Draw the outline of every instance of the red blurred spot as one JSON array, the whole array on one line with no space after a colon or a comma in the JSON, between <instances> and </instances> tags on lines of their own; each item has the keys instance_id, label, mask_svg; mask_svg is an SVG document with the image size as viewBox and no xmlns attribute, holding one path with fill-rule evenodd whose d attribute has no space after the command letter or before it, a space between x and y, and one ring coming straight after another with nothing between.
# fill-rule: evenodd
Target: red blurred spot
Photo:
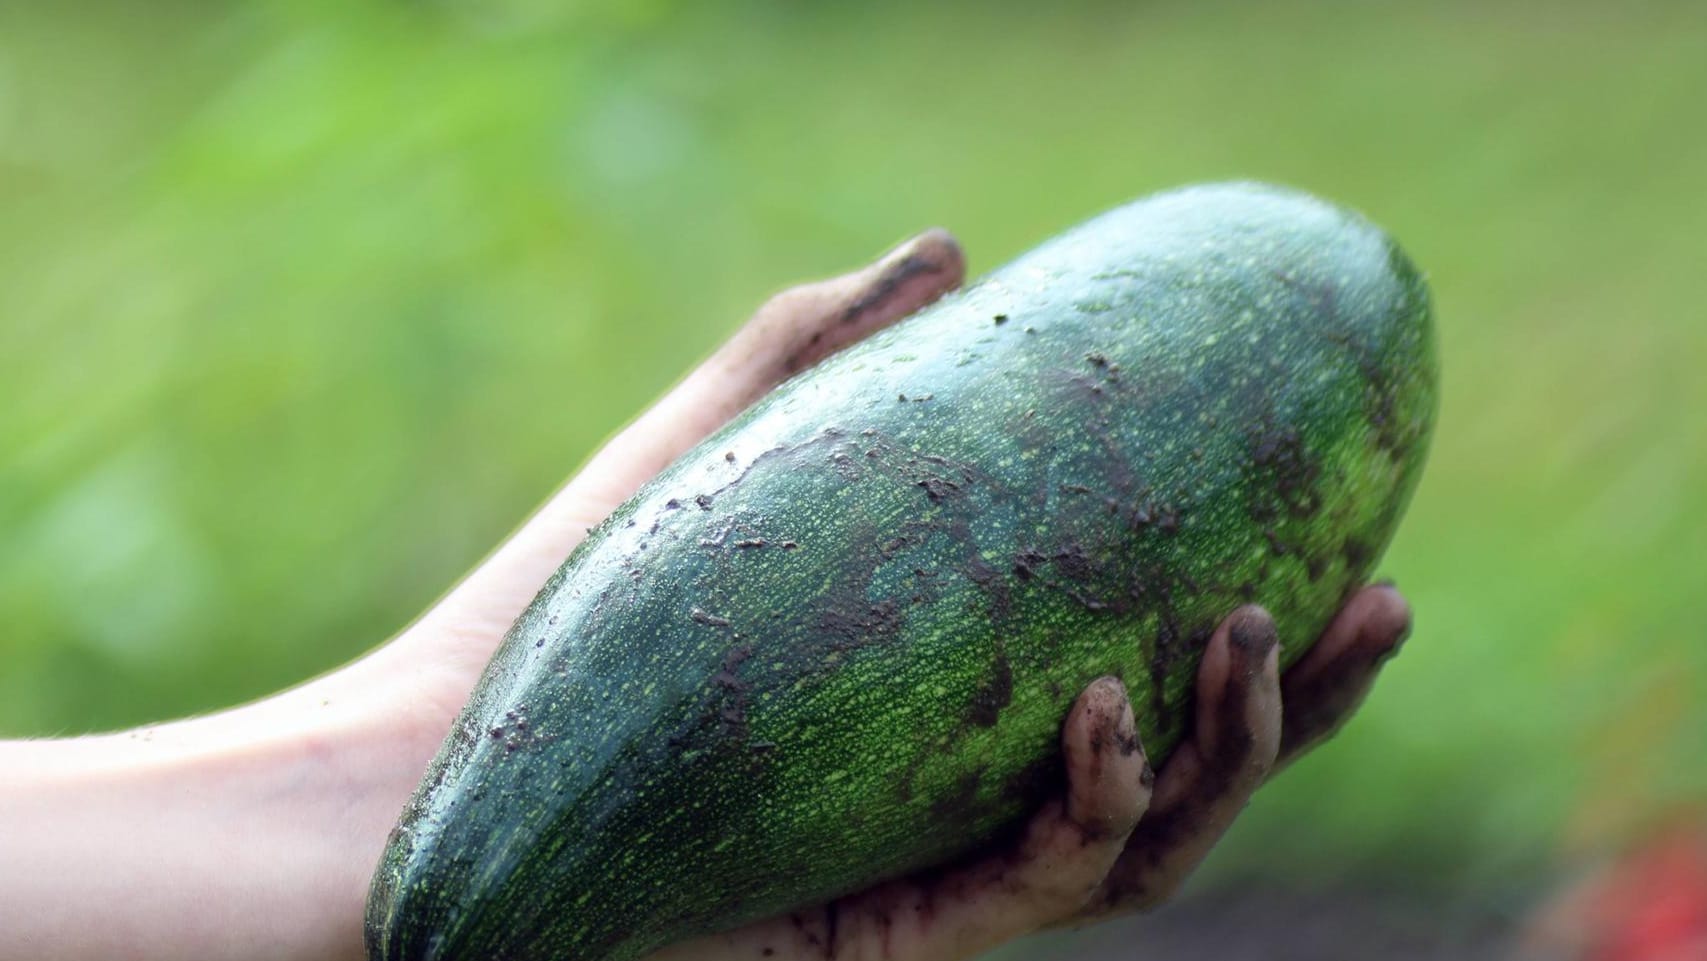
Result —
<instances>
[{"instance_id":1,"label":"red blurred spot","mask_svg":"<svg viewBox=\"0 0 1707 961\"><path fill-rule=\"evenodd\" d=\"M1587 908L1591 914L1590 927L1597 933L1586 956L1589 961L1707 961L1707 834L1694 827L1662 834L1619 863L1603 878Z\"/></svg>"}]
</instances>

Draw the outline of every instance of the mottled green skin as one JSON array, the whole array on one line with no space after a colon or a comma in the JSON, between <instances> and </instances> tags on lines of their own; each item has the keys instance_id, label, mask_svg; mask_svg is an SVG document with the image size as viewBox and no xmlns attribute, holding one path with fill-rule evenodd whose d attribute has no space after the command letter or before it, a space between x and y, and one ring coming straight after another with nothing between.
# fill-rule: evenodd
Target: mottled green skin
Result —
<instances>
[{"instance_id":1,"label":"mottled green skin","mask_svg":"<svg viewBox=\"0 0 1707 961\"><path fill-rule=\"evenodd\" d=\"M604 961L801 906L956 857L1011 829L1062 783L1057 738L1066 709L1088 680L1112 672L1131 687L1145 745L1157 760L1181 737L1196 658L1216 622L1244 600L1267 605L1293 660L1381 554L1419 474L1435 405L1435 366L1426 286L1396 245L1363 219L1300 194L1257 185L1219 185L1165 193L1118 209L1055 239L968 289L790 381L667 470L588 536L513 628L395 833L369 899L369 950L375 959Z\"/></svg>"}]
</instances>

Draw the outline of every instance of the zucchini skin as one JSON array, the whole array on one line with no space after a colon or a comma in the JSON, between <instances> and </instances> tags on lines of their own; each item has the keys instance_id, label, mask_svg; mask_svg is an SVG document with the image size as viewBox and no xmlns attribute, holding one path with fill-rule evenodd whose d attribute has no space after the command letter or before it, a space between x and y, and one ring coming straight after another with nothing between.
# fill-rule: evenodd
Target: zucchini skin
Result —
<instances>
[{"instance_id":1,"label":"zucchini skin","mask_svg":"<svg viewBox=\"0 0 1707 961\"><path fill-rule=\"evenodd\" d=\"M1277 620L1286 664L1302 653L1384 550L1421 472L1436 407L1436 362L1427 285L1395 243L1363 218L1300 193L1257 184L1220 184L1161 193L1114 210L1048 242L977 283L790 380L662 473L587 536L512 628L394 832L368 897L368 954L384 961L622 961L673 941L811 904L962 855L1014 829L1062 783L1058 726L1089 680L1112 673L1128 684L1145 747L1157 765L1182 735L1198 656L1216 623L1241 602L1263 603Z\"/></svg>"}]
</instances>

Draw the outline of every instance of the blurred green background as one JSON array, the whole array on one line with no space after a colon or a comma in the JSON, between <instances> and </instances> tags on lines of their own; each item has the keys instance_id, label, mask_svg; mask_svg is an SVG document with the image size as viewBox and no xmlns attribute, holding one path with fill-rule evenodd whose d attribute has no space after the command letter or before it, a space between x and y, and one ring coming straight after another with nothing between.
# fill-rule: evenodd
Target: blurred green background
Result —
<instances>
[{"instance_id":1,"label":"blurred green background","mask_svg":"<svg viewBox=\"0 0 1707 961\"><path fill-rule=\"evenodd\" d=\"M1350 731L1263 792L1209 876L1376 877L1419 888L1501 891L1707 795L1707 460L1703 240L1707 230L1707 7L1646 4L865 4L155 0L0 5L0 734L67 735L202 711L259 696L345 662L399 629L493 546L588 454L783 285L853 267L919 227L950 226L981 273L1059 229L1129 197L1185 182L1247 176L1295 184L1362 209L1400 238L1434 283L1444 355L1444 409L1430 468L1384 566L1417 606L1419 630Z\"/></svg>"}]
</instances>

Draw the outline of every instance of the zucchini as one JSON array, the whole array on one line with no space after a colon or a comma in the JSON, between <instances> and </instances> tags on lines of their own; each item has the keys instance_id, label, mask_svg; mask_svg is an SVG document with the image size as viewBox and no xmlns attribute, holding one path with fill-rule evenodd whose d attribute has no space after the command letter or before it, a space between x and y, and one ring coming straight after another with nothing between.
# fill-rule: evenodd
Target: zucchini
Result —
<instances>
[{"instance_id":1,"label":"zucchini","mask_svg":"<svg viewBox=\"0 0 1707 961\"><path fill-rule=\"evenodd\" d=\"M1244 601L1264 604L1278 623L1286 663L1296 658L1382 553L1420 474L1437 400L1428 290L1418 272L1388 236L1358 216L1300 193L1251 183L1185 188L1128 204L1057 237L974 285L790 380L662 473L587 536L512 628L394 832L368 898L367 937L372 959L619 961L673 941L800 907L960 856L1012 830L1063 783L1057 730L1075 696L1092 678L1112 673L1129 685L1145 746L1158 763L1182 735L1197 659L1216 622Z\"/></svg>"}]
</instances>

